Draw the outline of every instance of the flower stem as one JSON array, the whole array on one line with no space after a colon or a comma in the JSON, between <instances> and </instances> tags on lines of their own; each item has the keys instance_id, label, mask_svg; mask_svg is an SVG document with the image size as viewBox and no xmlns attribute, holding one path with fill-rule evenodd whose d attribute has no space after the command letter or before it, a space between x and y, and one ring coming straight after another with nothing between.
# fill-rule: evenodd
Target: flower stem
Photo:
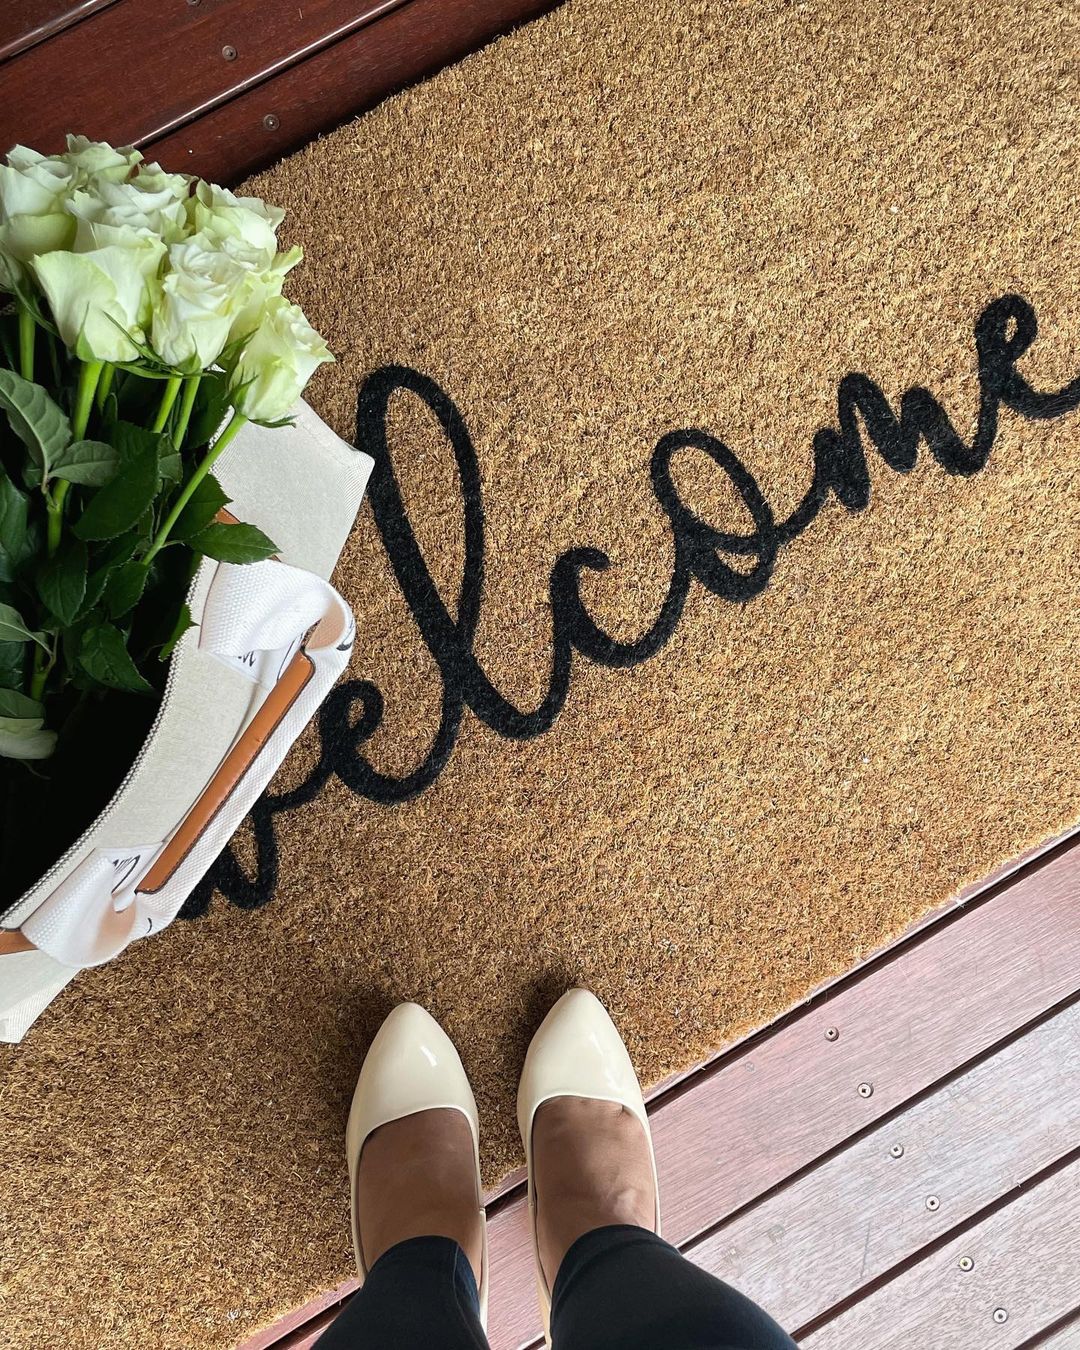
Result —
<instances>
[{"instance_id":1,"label":"flower stem","mask_svg":"<svg viewBox=\"0 0 1080 1350\"><path fill-rule=\"evenodd\" d=\"M147 566L165 543L172 528L197 487L220 455L248 420L235 409L232 417L204 458L194 471L191 477L181 490L142 560L143 565Z\"/></svg>"},{"instance_id":2,"label":"flower stem","mask_svg":"<svg viewBox=\"0 0 1080 1350\"><path fill-rule=\"evenodd\" d=\"M190 422L194 404L202 378L201 374L188 377L185 381L177 422L174 428L173 439L175 449L180 450Z\"/></svg>"},{"instance_id":3,"label":"flower stem","mask_svg":"<svg viewBox=\"0 0 1080 1350\"><path fill-rule=\"evenodd\" d=\"M34 368L36 324L33 314L26 306L20 303L18 309L18 322L20 373L25 380L32 381L34 376Z\"/></svg>"},{"instance_id":4,"label":"flower stem","mask_svg":"<svg viewBox=\"0 0 1080 1350\"><path fill-rule=\"evenodd\" d=\"M182 378L178 376L172 376L166 381L164 390L156 419L152 427L153 432L161 432L168 420L182 383Z\"/></svg>"},{"instance_id":5,"label":"flower stem","mask_svg":"<svg viewBox=\"0 0 1080 1350\"><path fill-rule=\"evenodd\" d=\"M72 421L73 441L84 439L95 394L104 366L102 361L87 361L80 365L75 405ZM54 556L60 544L64 505L71 484L66 480L59 479L51 495L46 492L47 510L46 551L48 557Z\"/></svg>"},{"instance_id":6,"label":"flower stem","mask_svg":"<svg viewBox=\"0 0 1080 1350\"><path fill-rule=\"evenodd\" d=\"M48 557L53 557L57 552L61 538L64 504L70 485L67 480L58 480L54 493L47 498L47 518L46 551Z\"/></svg>"},{"instance_id":7,"label":"flower stem","mask_svg":"<svg viewBox=\"0 0 1080 1350\"><path fill-rule=\"evenodd\" d=\"M95 406L99 414L104 410L105 402L111 389L116 367L111 363L106 363L101 374L95 393Z\"/></svg>"},{"instance_id":8,"label":"flower stem","mask_svg":"<svg viewBox=\"0 0 1080 1350\"><path fill-rule=\"evenodd\" d=\"M56 660L56 646L51 651L47 657L40 646L35 646L35 653L34 668L31 678L29 696L36 701L40 702L44 691L44 686Z\"/></svg>"},{"instance_id":9,"label":"flower stem","mask_svg":"<svg viewBox=\"0 0 1080 1350\"><path fill-rule=\"evenodd\" d=\"M47 333L47 346L54 383L58 388L62 384L62 380L58 346L59 339L54 337L51 333Z\"/></svg>"},{"instance_id":10,"label":"flower stem","mask_svg":"<svg viewBox=\"0 0 1080 1350\"><path fill-rule=\"evenodd\" d=\"M105 363L101 361L85 361L80 366L75 406L72 422L73 440L80 440L84 438L95 394Z\"/></svg>"}]
</instances>

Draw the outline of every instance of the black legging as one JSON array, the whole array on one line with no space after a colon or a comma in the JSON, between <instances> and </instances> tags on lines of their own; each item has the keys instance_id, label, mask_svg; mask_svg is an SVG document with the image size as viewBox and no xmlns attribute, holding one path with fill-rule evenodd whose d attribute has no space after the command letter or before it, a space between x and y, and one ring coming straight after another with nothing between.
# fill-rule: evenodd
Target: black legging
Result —
<instances>
[{"instance_id":1,"label":"black legging","mask_svg":"<svg viewBox=\"0 0 1080 1350\"><path fill-rule=\"evenodd\" d=\"M646 1229L632 1226L612 1226L592 1230L574 1243L561 1264L554 1287L551 1325L553 1350L795 1350L795 1343L771 1318L747 1298L682 1257L677 1250ZM444 1237L421 1237L396 1244L375 1262L364 1285L316 1344L315 1350L489 1350L480 1322L476 1283L467 1259L458 1244Z\"/></svg>"}]
</instances>

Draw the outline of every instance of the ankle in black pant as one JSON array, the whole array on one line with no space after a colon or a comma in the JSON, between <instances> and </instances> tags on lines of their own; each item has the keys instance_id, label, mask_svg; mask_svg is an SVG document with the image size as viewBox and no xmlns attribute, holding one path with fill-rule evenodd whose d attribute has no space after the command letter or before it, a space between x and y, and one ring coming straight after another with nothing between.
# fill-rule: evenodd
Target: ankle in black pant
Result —
<instances>
[{"instance_id":1,"label":"ankle in black pant","mask_svg":"<svg viewBox=\"0 0 1080 1350\"><path fill-rule=\"evenodd\" d=\"M552 1294L552 1350L795 1350L795 1343L769 1316L743 1295L686 1260L678 1251L649 1230L632 1226L609 1226L586 1233L571 1246L559 1269ZM441 1237L420 1237L397 1244L375 1262L363 1286L315 1346L315 1350L489 1350L480 1322L476 1282L466 1256L454 1241Z\"/></svg>"}]
</instances>

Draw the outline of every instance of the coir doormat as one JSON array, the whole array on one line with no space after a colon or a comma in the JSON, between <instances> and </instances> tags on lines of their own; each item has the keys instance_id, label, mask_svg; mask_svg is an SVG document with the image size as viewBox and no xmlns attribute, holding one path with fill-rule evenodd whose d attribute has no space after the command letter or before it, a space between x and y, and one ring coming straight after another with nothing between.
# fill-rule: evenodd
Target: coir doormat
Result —
<instances>
[{"instance_id":1,"label":"coir doormat","mask_svg":"<svg viewBox=\"0 0 1080 1350\"><path fill-rule=\"evenodd\" d=\"M578 0L290 159L253 186L290 209L290 238L309 251L295 294L340 357L313 393L318 412L377 459L370 497L335 577L360 621L353 667L184 922L80 980L3 1061L5 1341L12 1346L223 1348L350 1271L341 1129L363 1047L392 1001L426 1003L458 1041L482 1106L489 1178L519 1162L511 1102L525 1042L549 1001L573 981L591 985L614 1012L647 1081L690 1063L840 972L967 881L1080 818L1080 454L1077 9L1048 0L868 4Z\"/></svg>"}]
</instances>

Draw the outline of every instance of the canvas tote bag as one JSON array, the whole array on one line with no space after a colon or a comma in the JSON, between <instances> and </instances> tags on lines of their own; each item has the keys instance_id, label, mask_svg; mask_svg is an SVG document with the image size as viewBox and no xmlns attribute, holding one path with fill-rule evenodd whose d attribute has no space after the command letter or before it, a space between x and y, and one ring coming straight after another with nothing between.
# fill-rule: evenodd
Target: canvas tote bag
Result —
<instances>
[{"instance_id":1,"label":"canvas tote bag","mask_svg":"<svg viewBox=\"0 0 1080 1350\"><path fill-rule=\"evenodd\" d=\"M298 404L294 426L272 430L246 425L214 466L236 518L255 524L279 545L278 558L244 566L202 559L187 597L195 625L181 638L172 656L156 721L122 784L96 821L36 884L0 916L0 1041L19 1041L37 1016L83 968L107 962L134 941L167 927L220 852L349 661L355 630L353 614L328 580L359 509L373 461L338 438L305 403Z\"/></svg>"}]
</instances>

